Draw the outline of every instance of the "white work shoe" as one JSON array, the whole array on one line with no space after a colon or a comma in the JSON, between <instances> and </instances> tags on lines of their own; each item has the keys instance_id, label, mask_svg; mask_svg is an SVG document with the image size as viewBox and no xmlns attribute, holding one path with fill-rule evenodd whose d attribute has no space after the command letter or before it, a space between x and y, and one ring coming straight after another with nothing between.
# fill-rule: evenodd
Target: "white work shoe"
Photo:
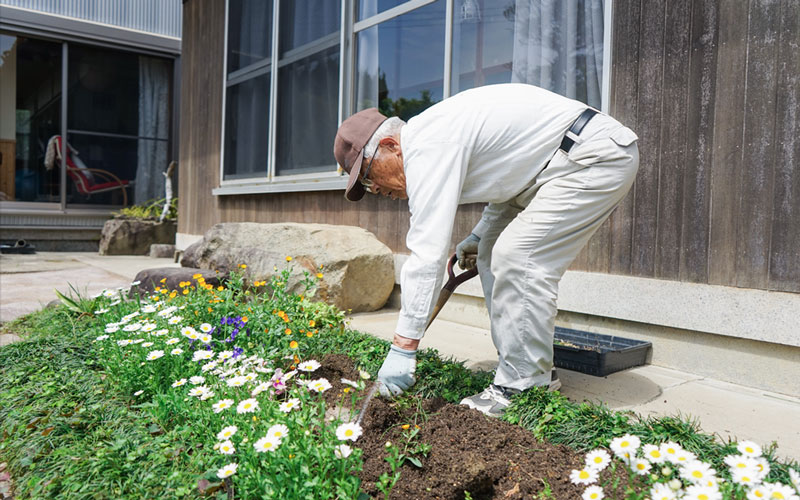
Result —
<instances>
[{"instance_id":1,"label":"white work shoe","mask_svg":"<svg viewBox=\"0 0 800 500\"><path fill-rule=\"evenodd\" d=\"M495 384L492 384L480 393L463 399L460 404L479 411L488 416L498 418L502 416L507 408L510 404L510 398L523 391L504 387ZM551 371L551 380L547 387L547 391L556 391L562 386L555 369Z\"/></svg>"}]
</instances>

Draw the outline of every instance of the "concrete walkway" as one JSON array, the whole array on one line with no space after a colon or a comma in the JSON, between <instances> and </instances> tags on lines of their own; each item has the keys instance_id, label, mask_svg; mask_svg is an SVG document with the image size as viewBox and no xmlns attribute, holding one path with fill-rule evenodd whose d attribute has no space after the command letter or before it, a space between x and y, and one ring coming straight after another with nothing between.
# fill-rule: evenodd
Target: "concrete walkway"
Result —
<instances>
[{"instance_id":1,"label":"concrete walkway","mask_svg":"<svg viewBox=\"0 0 800 500\"><path fill-rule=\"evenodd\" d=\"M778 443L778 456L800 461L800 399L789 396L752 389L658 366L647 365L599 378L565 370L558 370L563 384L562 393L572 400L602 402L614 409L629 409L643 415L681 415L697 419L702 429L726 439L750 439L761 444ZM94 253L41 252L33 255L0 255L0 323L5 323L17 317L39 309L57 298L53 289L68 293L70 284L82 293L91 294L106 288L129 285L139 270L156 267L179 267L170 259L157 259L135 256L116 256L102 257ZM495 351L488 331L460 324L437 319L428 332L422 346L436 348L443 355L466 361L467 366L488 370L496 365ZM385 310L375 313L356 314L351 320L350 327L390 340L397 320L397 310ZM0 347L19 338L6 333L0 337Z\"/></svg>"}]
</instances>

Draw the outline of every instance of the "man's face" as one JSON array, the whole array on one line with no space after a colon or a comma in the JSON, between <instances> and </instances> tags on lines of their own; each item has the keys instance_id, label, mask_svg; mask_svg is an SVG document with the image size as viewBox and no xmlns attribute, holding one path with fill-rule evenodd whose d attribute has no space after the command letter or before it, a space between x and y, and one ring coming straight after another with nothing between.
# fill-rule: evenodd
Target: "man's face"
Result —
<instances>
[{"instance_id":1,"label":"man's face","mask_svg":"<svg viewBox=\"0 0 800 500\"><path fill-rule=\"evenodd\" d=\"M402 151L398 142L392 138L384 138L380 144L380 153L373 161L367 177L367 183L372 183L367 191L377 194L390 197L394 199L407 199L406 182L404 172ZM366 170L369 159L367 159L363 168Z\"/></svg>"}]
</instances>

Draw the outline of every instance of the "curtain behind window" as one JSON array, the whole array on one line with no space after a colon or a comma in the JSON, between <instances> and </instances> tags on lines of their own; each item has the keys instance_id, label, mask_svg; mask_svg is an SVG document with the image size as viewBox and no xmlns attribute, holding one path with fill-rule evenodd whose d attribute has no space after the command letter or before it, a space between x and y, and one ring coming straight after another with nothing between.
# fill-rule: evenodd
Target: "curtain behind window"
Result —
<instances>
[{"instance_id":1,"label":"curtain behind window","mask_svg":"<svg viewBox=\"0 0 800 500\"><path fill-rule=\"evenodd\" d=\"M139 56L139 119L138 136L165 139L169 138L169 92L170 62L151 57ZM152 199L160 198L163 193L164 179L161 173L167 168L168 152L168 142L164 140L156 140L138 139L138 146L136 181L134 187L134 203L139 204Z\"/></svg>"},{"instance_id":2,"label":"curtain behind window","mask_svg":"<svg viewBox=\"0 0 800 500\"><path fill-rule=\"evenodd\" d=\"M514 35L512 69L512 81L533 84L599 108L601 104L603 53L603 34L604 24L603 7L604 0L516 0L514 6Z\"/></svg>"}]
</instances>

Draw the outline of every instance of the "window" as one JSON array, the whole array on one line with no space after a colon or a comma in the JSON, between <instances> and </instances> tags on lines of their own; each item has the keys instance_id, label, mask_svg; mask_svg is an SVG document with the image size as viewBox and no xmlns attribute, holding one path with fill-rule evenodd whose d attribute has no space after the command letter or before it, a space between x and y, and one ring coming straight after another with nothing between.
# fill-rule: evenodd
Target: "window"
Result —
<instances>
[{"instance_id":1,"label":"window","mask_svg":"<svg viewBox=\"0 0 800 500\"><path fill-rule=\"evenodd\" d=\"M533 84L600 108L603 73L604 31L604 0L537 1L529 0L456 0L453 12L453 43L452 92L494 83L520 82Z\"/></svg>"},{"instance_id":2,"label":"window","mask_svg":"<svg viewBox=\"0 0 800 500\"><path fill-rule=\"evenodd\" d=\"M386 116L398 116L405 120L443 99L445 20L445 0L438 1L372 26L356 33L356 110L377 107Z\"/></svg>"},{"instance_id":3,"label":"window","mask_svg":"<svg viewBox=\"0 0 800 500\"><path fill-rule=\"evenodd\" d=\"M278 182L304 175L316 177L324 173L335 177L335 161L332 156L333 142L338 123L339 105L341 3L333 0L228 0L228 18L223 181ZM280 22L272 23L276 6ZM271 43L276 35L279 43L276 49ZM273 85L277 89L271 99ZM272 63L277 55L277 64Z\"/></svg>"},{"instance_id":4,"label":"window","mask_svg":"<svg viewBox=\"0 0 800 500\"><path fill-rule=\"evenodd\" d=\"M331 148L339 121L362 109L376 107L384 114L408 119L452 94L483 85L513 82L531 83L601 108L608 74L608 0L228 0L224 144L222 185L214 194L229 194L345 188L344 178L337 175ZM280 22L271 21L275 11Z\"/></svg>"}]
</instances>

